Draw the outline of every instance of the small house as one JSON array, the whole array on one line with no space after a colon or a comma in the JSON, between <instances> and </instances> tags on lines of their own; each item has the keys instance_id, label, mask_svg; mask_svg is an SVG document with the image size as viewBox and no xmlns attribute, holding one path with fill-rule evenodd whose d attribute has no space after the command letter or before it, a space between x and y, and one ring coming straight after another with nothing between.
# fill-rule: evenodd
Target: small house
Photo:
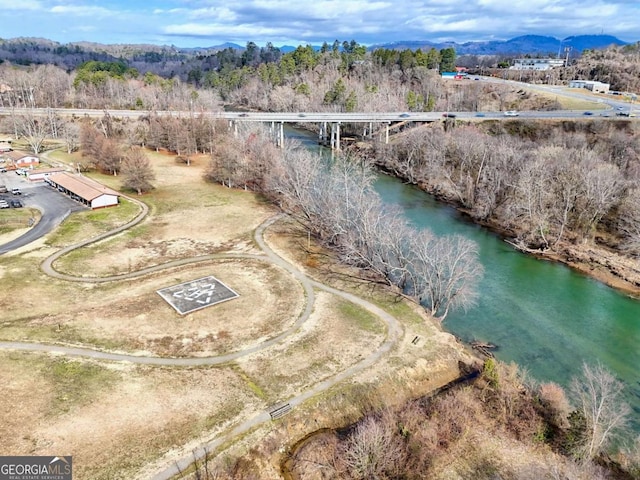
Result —
<instances>
[{"instance_id":1,"label":"small house","mask_svg":"<svg viewBox=\"0 0 640 480\"><path fill-rule=\"evenodd\" d=\"M17 151L11 151L5 154L8 157L14 168L33 168L39 164L39 158L35 155L23 152Z\"/></svg>"}]
</instances>

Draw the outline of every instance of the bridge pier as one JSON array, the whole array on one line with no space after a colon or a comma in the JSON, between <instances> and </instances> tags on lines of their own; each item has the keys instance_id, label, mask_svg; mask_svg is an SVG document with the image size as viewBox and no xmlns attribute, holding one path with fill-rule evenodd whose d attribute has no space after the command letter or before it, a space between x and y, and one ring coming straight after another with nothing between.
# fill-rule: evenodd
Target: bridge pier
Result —
<instances>
[{"instance_id":1,"label":"bridge pier","mask_svg":"<svg viewBox=\"0 0 640 480\"><path fill-rule=\"evenodd\" d=\"M332 150L340 151L340 122L336 122L331 124L331 141L330 145Z\"/></svg>"},{"instance_id":2,"label":"bridge pier","mask_svg":"<svg viewBox=\"0 0 640 480\"><path fill-rule=\"evenodd\" d=\"M233 131L235 137L236 136L237 138L238 132L237 122L234 120L229 120L228 129L229 131Z\"/></svg>"},{"instance_id":3,"label":"bridge pier","mask_svg":"<svg viewBox=\"0 0 640 480\"><path fill-rule=\"evenodd\" d=\"M279 122L278 127L276 127L276 122L272 120L269 129L269 133L274 143L277 147L284 148L284 122Z\"/></svg>"},{"instance_id":4,"label":"bridge pier","mask_svg":"<svg viewBox=\"0 0 640 480\"><path fill-rule=\"evenodd\" d=\"M319 127L318 141L320 145L326 145L327 143L327 122L322 122Z\"/></svg>"}]
</instances>

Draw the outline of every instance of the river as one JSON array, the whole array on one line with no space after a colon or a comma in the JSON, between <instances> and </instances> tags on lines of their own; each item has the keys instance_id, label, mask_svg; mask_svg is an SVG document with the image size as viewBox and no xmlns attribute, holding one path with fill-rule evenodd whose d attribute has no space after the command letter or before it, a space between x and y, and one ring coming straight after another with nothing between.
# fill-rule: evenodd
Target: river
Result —
<instances>
[{"instance_id":1,"label":"river","mask_svg":"<svg viewBox=\"0 0 640 480\"><path fill-rule=\"evenodd\" d=\"M418 228L427 228L439 235L458 234L474 240L479 246L480 260L486 270L479 286L479 300L476 306L466 311L451 311L445 321L443 328L466 341L479 340L497 345L496 358L508 362L513 361L526 369L532 378L539 381L554 381L567 388L572 377L580 375L583 362L593 364L600 362L625 383L625 399L632 408L631 428L640 434L640 301L631 298L595 280L576 272L562 264L537 259L517 251L490 231L467 221L454 208L440 203L424 192L395 178L380 174L374 186L386 204L400 206L411 223ZM288 133L308 145L314 143L314 137L298 131Z\"/></svg>"}]
</instances>

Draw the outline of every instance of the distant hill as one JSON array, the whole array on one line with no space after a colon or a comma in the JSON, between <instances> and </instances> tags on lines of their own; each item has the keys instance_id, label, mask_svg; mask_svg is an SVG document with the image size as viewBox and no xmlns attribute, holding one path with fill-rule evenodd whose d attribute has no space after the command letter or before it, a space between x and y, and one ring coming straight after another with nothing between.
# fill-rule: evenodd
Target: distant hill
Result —
<instances>
[{"instance_id":1,"label":"distant hill","mask_svg":"<svg viewBox=\"0 0 640 480\"><path fill-rule=\"evenodd\" d=\"M54 65L69 71L88 61L113 62L124 62L128 67L137 69L141 73L151 72L166 78L201 79L205 72L218 70L224 65L236 67L248 62L277 60L280 56L297 48L290 45L272 49L260 48L259 59L243 58L245 47L232 43L200 48L182 48L171 45L133 44L102 44L90 42L79 42L64 44L41 38L22 37L11 39L0 39L0 62L6 61L16 65ZM572 36L561 40L549 36L525 35L502 41L491 41L458 43L452 42L436 43L429 41L416 41L396 42L372 46L369 50L381 47L389 49L438 49L453 47L458 55L556 55L564 53L564 47L572 47L572 56L586 49L597 50L612 45L627 45L623 41L609 35L592 35ZM321 46L312 46L316 51Z\"/></svg>"},{"instance_id":2,"label":"distant hill","mask_svg":"<svg viewBox=\"0 0 640 480\"><path fill-rule=\"evenodd\" d=\"M372 50L377 48L398 49L396 50L408 49L415 50L419 48L424 49L434 48L438 49L453 47L458 55L494 55L537 54L541 55L556 54L560 51L564 51L564 47L571 47L574 52L581 52L587 49L600 49L612 45L627 45L624 41L609 35L589 35L571 36L561 40L552 36L529 35L523 35L504 41L485 41L458 43L454 42L446 42L436 43L429 41L409 41L380 44L368 47Z\"/></svg>"}]
</instances>

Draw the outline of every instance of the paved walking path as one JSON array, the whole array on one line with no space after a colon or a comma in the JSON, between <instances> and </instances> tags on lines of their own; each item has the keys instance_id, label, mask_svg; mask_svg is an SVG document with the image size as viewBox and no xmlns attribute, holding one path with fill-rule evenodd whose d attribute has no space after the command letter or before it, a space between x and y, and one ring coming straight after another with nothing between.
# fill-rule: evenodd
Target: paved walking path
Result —
<instances>
[{"instance_id":1,"label":"paved walking path","mask_svg":"<svg viewBox=\"0 0 640 480\"><path fill-rule=\"evenodd\" d=\"M300 282L305 292L306 302L304 310L295 323L291 327L270 339L245 349L218 356L206 357L172 358L112 353L88 348L79 348L29 342L0 342L0 349L54 353L70 356L90 358L100 360L129 362L139 364L175 366L197 366L222 364L265 349L282 341L297 330L310 317L315 299L314 289L323 290L360 306L377 316L385 323L387 330L385 341L374 351L357 363L284 402L294 407L374 364L391 349L401 336L402 329L397 319L373 304L359 297L313 280L274 252L264 240L264 230L280 218L280 214L272 217L259 226L253 235L264 255L240 254L217 254L181 259L150 267L134 272L105 277L78 277L56 271L53 265L57 259L73 250L83 247L119 233L140 223L148 213L148 207L134 198L126 197L141 206L141 213L130 222L111 231L62 249L49 257L42 263L41 268L47 274L58 279L75 282L94 283L110 282L130 279L182 265L226 258L244 258L269 262L284 269ZM218 447L239 435L246 433L262 423L270 421L269 409L243 422L199 448L190 455L174 462L166 468L153 476L154 480L170 479L186 469L196 460L201 460L209 452L214 452Z\"/></svg>"}]
</instances>

